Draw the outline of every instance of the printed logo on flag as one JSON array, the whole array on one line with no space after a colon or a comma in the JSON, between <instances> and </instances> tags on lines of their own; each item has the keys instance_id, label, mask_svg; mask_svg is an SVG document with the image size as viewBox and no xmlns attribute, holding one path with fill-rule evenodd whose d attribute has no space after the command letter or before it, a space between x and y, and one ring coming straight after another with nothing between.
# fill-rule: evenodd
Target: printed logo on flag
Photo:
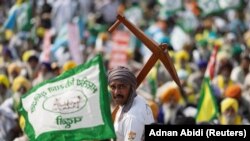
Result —
<instances>
[{"instance_id":1,"label":"printed logo on flag","mask_svg":"<svg viewBox=\"0 0 250 141\"><path fill-rule=\"evenodd\" d=\"M50 112L58 113L63 114L68 114L77 112L86 106L88 98L87 97L84 93L83 91L79 90L75 90L73 91L69 91L62 94L57 94L59 95L52 96L44 100L43 106L44 110L46 110ZM70 95L69 97L67 96Z\"/></svg>"}]
</instances>

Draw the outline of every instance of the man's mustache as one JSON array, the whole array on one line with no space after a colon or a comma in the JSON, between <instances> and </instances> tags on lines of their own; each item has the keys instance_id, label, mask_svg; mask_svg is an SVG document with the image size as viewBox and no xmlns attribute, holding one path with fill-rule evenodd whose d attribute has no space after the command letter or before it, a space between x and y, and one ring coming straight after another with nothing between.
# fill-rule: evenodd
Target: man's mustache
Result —
<instances>
[{"instance_id":1,"label":"man's mustache","mask_svg":"<svg viewBox=\"0 0 250 141\"><path fill-rule=\"evenodd\" d=\"M124 98L124 96L120 94L118 94L114 96L115 100L117 98Z\"/></svg>"}]
</instances>

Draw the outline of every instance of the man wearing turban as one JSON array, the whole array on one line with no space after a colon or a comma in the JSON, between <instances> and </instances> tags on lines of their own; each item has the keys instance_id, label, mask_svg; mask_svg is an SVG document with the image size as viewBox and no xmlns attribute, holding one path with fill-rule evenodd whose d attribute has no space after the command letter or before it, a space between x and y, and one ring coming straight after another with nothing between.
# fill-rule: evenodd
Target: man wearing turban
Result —
<instances>
[{"instance_id":1,"label":"man wearing turban","mask_svg":"<svg viewBox=\"0 0 250 141\"><path fill-rule=\"evenodd\" d=\"M17 108L20 103L20 100L21 96L27 92L28 92L28 91L32 86L31 82L24 77L22 76L17 76L19 77L15 78L12 86L12 89L14 93L13 95L14 103L13 102L14 109L18 109Z\"/></svg>"},{"instance_id":2,"label":"man wearing turban","mask_svg":"<svg viewBox=\"0 0 250 141\"><path fill-rule=\"evenodd\" d=\"M238 110L240 115L241 114L244 118L248 119L248 122L250 122L250 111L249 106L250 106L248 102L242 95L243 92L241 86L237 84L233 84L233 85L227 87L225 91L224 96L227 97L233 98L237 100L239 106Z\"/></svg>"},{"instance_id":3,"label":"man wearing turban","mask_svg":"<svg viewBox=\"0 0 250 141\"><path fill-rule=\"evenodd\" d=\"M39 70L37 74L37 77L32 81L32 85L35 86L44 81L50 79L54 77L52 72L51 63L49 62L41 62L40 67L39 65Z\"/></svg>"},{"instance_id":4,"label":"man wearing turban","mask_svg":"<svg viewBox=\"0 0 250 141\"><path fill-rule=\"evenodd\" d=\"M108 74L108 82L111 92L113 101L117 105L112 114L112 117L114 121L114 125L117 138L117 141L126 141L128 140L139 141L143 139L144 129L145 125L154 123L154 119L153 116L152 111L144 99L140 96L136 94L136 87L137 83L135 75L127 68L125 67L120 66L111 70Z\"/></svg>"},{"instance_id":5,"label":"man wearing turban","mask_svg":"<svg viewBox=\"0 0 250 141\"><path fill-rule=\"evenodd\" d=\"M242 124L242 118L238 113L238 107L239 109L238 101L236 99L232 98L226 98L222 100L221 105L221 114L222 114L220 118L220 124L225 125L238 125Z\"/></svg>"},{"instance_id":6,"label":"man wearing turban","mask_svg":"<svg viewBox=\"0 0 250 141\"><path fill-rule=\"evenodd\" d=\"M14 91L13 97L6 99L0 107L0 119L4 119L3 120L2 122L5 124L0 124L0 132L2 129L2 134L0 134L0 140L13 140L17 137L23 133L18 124L18 120L19 116L16 110L17 110L17 107L20 102L20 97L25 93L31 88L31 84L26 78L22 76L19 76L15 78L13 82L12 87L13 93Z\"/></svg>"},{"instance_id":7,"label":"man wearing turban","mask_svg":"<svg viewBox=\"0 0 250 141\"><path fill-rule=\"evenodd\" d=\"M63 64L62 72L64 72L68 70L72 69L77 66L77 63L74 61L72 60L68 60L70 61L65 62L64 66Z\"/></svg>"},{"instance_id":8,"label":"man wearing turban","mask_svg":"<svg viewBox=\"0 0 250 141\"><path fill-rule=\"evenodd\" d=\"M183 116L182 109L183 111L183 107L181 103L181 94L177 86L178 85L172 84L174 83L170 83L166 85L165 84L164 91L163 89L161 93L159 93L159 97L158 95L161 104L158 117L158 122L161 123L171 125L175 124L176 120L178 116Z\"/></svg>"},{"instance_id":9,"label":"man wearing turban","mask_svg":"<svg viewBox=\"0 0 250 141\"><path fill-rule=\"evenodd\" d=\"M7 68L9 78L11 83L12 83L15 78L20 75L22 69L19 65L19 63L18 65L15 61L14 63L9 64Z\"/></svg>"},{"instance_id":10,"label":"man wearing turban","mask_svg":"<svg viewBox=\"0 0 250 141\"><path fill-rule=\"evenodd\" d=\"M24 52L22 56L22 59L24 63L25 69L25 73L32 81L35 78L39 70L39 59L37 51L33 50L28 50Z\"/></svg>"}]
</instances>

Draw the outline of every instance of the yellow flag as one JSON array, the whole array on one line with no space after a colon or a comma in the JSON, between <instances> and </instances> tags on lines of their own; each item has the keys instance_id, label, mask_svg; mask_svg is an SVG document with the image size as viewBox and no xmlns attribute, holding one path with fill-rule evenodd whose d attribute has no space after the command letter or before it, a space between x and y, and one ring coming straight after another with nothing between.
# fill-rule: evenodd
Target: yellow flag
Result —
<instances>
[{"instance_id":1,"label":"yellow flag","mask_svg":"<svg viewBox=\"0 0 250 141\"><path fill-rule=\"evenodd\" d=\"M200 97L198 105L198 111L196 117L196 121L197 123L204 122L208 122L216 118L219 113L218 110L218 106L215 99L210 83L210 79L208 78L204 78L203 81L201 90Z\"/></svg>"}]
</instances>

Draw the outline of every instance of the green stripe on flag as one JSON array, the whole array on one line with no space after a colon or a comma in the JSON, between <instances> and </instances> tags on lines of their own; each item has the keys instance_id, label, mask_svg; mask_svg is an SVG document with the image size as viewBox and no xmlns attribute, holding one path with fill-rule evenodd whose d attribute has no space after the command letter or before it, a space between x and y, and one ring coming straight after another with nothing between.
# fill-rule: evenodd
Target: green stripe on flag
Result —
<instances>
[{"instance_id":1,"label":"green stripe on flag","mask_svg":"<svg viewBox=\"0 0 250 141\"><path fill-rule=\"evenodd\" d=\"M19 112L25 119L25 126L24 130L31 141L53 141L66 141L95 140L99 140L115 138L115 133L111 118L110 103L107 87L107 81L104 67L101 55L98 55L88 62L68 71L53 79L45 81L34 87L27 93L21 97L21 104L19 107Z\"/></svg>"},{"instance_id":2,"label":"green stripe on flag","mask_svg":"<svg viewBox=\"0 0 250 141\"><path fill-rule=\"evenodd\" d=\"M216 101L212 90L210 84L210 79L206 77L205 77L202 84L201 93L198 104L198 108L196 118L196 122L198 123L203 122L207 122L211 121L216 118L217 118L218 114L219 114L218 110L218 106Z\"/></svg>"}]
</instances>

